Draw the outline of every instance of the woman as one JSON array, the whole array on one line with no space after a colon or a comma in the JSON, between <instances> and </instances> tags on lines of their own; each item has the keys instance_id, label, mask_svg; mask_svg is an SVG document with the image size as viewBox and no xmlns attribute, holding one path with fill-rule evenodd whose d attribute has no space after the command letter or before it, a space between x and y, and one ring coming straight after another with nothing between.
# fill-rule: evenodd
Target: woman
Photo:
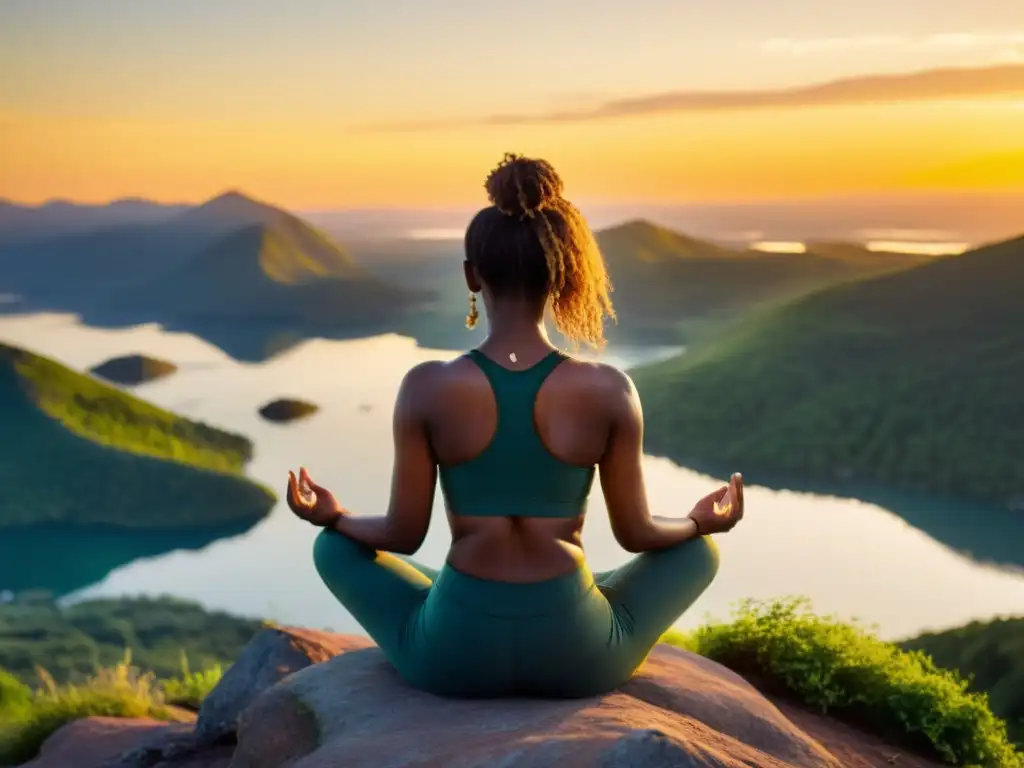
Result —
<instances>
[{"instance_id":1,"label":"woman","mask_svg":"<svg viewBox=\"0 0 1024 768\"><path fill-rule=\"evenodd\" d=\"M716 574L719 556L708 535L730 530L744 515L741 476L699 501L684 520L653 519L648 510L642 473L642 412L630 377L611 366L571 359L554 348L543 327L546 309L568 340L602 346L604 317L613 317L607 273L596 243L579 211L562 196L562 181L548 162L508 154L485 184L492 205L476 214L465 235L465 278L470 293L469 328L477 322L476 296L482 296L489 324L489 336L479 348L450 362L429 362L410 369L400 388L394 414L395 459L390 506L384 517L352 516L304 470L289 474L288 501L296 515L325 529L316 540L313 559L326 585L376 642L404 679L414 686L442 695L582 697L608 691L628 680L666 629L702 594ZM592 575L585 563L581 540L586 504L597 467L616 541L637 557L615 571ZM440 573L399 556L416 553L427 532L439 474L453 541Z\"/></svg>"}]
</instances>

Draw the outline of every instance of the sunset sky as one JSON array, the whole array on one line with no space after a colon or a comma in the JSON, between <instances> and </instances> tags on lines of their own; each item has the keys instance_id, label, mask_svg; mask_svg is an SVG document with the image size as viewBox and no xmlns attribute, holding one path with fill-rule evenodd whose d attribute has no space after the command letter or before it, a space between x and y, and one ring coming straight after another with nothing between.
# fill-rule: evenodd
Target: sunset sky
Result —
<instances>
[{"instance_id":1,"label":"sunset sky","mask_svg":"<svg viewBox=\"0 0 1024 768\"><path fill-rule=\"evenodd\" d=\"M61 196L91 202L136 195L167 201L195 201L233 186L296 208L458 205L480 201L483 176L507 149L547 157L566 177L569 194L581 200L683 202L750 201L919 192L1024 190L1024 3L1020 0L716 0L523 0L500 3L482 0L0 0L0 196L25 203Z\"/></svg>"}]
</instances>

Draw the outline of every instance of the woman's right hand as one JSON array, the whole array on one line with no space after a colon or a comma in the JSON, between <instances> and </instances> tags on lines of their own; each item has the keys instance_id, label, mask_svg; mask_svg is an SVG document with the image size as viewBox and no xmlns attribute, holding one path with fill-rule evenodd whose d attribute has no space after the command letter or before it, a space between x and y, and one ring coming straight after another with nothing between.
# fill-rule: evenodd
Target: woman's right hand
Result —
<instances>
[{"instance_id":1,"label":"woman's right hand","mask_svg":"<svg viewBox=\"0 0 1024 768\"><path fill-rule=\"evenodd\" d=\"M289 507L296 516L319 527L331 527L344 512L330 491L314 482L306 469L302 467L297 478L294 472L289 470L286 496Z\"/></svg>"},{"instance_id":2,"label":"woman's right hand","mask_svg":"<svg viewBox=\"0 0 1024 768\"><path fill-rule=\"evenodd\" d=\"M697 502L689 515L695 522L701 535L728 532L743 518L744 510L742 477L738 472L731 476L730 483L709 494Z\"/></svg>"}]
</instances>

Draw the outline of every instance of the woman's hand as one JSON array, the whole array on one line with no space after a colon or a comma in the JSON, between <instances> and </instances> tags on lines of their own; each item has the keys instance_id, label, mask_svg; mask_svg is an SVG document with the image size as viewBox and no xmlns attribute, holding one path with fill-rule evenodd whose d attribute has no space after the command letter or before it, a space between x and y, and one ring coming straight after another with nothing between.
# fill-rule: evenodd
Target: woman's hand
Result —
<instances>
[{"instance_id":1,"label":"woman's hand","mask_svg":"<svg viewBox=\"0 0 1024 768\"><path fill-rule=\"evenodd\" d=\"M722 487L698 501L688 516L696 522L700 535L728 532L742 519L744 513L742 476L737 473L732 475L729 485Z\"/></svg>"},{"instance_id":2,"label":"woman's hand","mask_svg":"<svg viewBox=\"0 0 1024 768\"><path fill-rule=\"evenodd\" d=\"M293 471L289 471L287 494L288 505L295 515L319 527L332 527L344 512L331 492L325 488L313 482L307 470L302 466L297 479Z\"/></svg>"}]
</instances>

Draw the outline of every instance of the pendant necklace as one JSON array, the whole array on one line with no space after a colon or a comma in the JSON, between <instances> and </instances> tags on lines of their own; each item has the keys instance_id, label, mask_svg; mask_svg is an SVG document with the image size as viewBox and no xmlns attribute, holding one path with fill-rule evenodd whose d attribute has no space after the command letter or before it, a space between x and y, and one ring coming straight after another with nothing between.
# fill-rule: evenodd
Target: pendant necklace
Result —
<instances>
[{"instance_id":1,"label":"pendant necklace","mask_svg":"<svg viewBox=\"0 0 1024 768\"><path fill-rule=\"evenodd\" d=\"M514 352L509 354L509 358L511 362L516 363L517 361L517 357L515 353Z\"/></svg>"}]
</instances>

